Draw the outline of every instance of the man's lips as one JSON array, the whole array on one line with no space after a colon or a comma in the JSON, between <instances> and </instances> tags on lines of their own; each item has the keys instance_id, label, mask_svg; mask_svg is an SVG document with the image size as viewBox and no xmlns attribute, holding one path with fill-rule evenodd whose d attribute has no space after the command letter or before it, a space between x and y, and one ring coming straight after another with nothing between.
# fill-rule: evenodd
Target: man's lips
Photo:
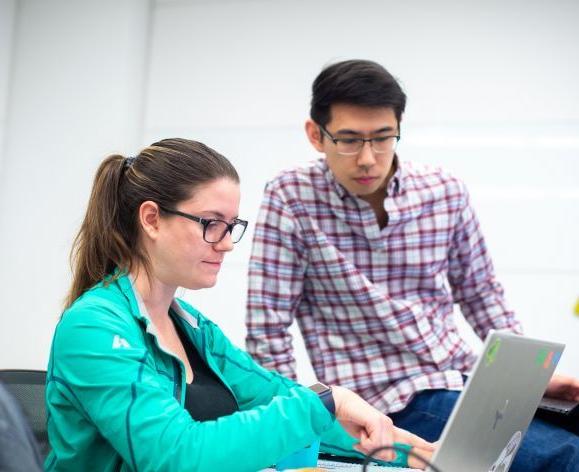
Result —
<instances>
[{"instance_id":1,"label":"man's lips","mask_svg":"<svg viewBox=\"0 0 579 472\"><path fill-rule=\"evenodd\" d=\"M363 177L358 177L353 179L358 183L362 185L368 185L374 183L377 179L377 177L367 176L361 176Z\"/></svg>"}]
</instances>

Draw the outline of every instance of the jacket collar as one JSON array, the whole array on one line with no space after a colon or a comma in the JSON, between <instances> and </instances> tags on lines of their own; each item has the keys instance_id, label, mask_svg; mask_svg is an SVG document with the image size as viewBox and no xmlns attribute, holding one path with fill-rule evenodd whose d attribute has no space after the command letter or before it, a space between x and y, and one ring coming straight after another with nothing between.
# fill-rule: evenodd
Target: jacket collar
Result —
<instances>
[{"instance_id":1,"label":"jacket collar","mask_svg":"<svg viewBox=\"0 0 579 472\"><path fill-rule=\"evenodd\" d=\"M134 279L132 275L123 272L118 278L116 282L127 299L129 303L132 316L145 323L147 332L157 336L157 332L155 326L151 321L149 314L140 294L134 285ZM198 329L199 325L198 320L192 315L182 308L178 300L175 297L171 303L171 308L176 315L181 318L194 329ZM120 273L119 269L115 269L114 276Z\"/></svg>"}]
</instances>

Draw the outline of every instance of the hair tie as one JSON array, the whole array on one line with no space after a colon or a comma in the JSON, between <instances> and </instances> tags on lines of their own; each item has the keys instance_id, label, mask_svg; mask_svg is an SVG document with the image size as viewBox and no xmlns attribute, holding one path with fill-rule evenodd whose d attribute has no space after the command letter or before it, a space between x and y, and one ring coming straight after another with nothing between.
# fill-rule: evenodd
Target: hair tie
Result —
<instances>
[{"instance_id":1,"label":"hair tie","mask_svg":"<svg viewBox=\"0 0 579 472\"><path fill-rule=\"evenodd\" d=\"M133 157L126 157L125 160L124 164L126 168L128 168L132 166L136 158L136 156L131 156Z\"/></svg>"}]
</instances>

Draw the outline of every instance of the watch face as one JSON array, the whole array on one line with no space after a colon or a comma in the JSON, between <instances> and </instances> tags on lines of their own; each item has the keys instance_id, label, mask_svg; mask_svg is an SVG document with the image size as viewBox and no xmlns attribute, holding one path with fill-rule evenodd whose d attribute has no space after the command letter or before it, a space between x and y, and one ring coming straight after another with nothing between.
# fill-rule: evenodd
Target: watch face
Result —
<instances>
[{"instance_id":1,"label":"watch face","mask_svg":"<svg viewBox=\"0 0 579 472\"><path fill-rule=\"evenodd\" d=\"M329 387L321 383L316 383L309 387L310 389L319 395L320 394L330 390Z\"/></svg>"}]
</instances>

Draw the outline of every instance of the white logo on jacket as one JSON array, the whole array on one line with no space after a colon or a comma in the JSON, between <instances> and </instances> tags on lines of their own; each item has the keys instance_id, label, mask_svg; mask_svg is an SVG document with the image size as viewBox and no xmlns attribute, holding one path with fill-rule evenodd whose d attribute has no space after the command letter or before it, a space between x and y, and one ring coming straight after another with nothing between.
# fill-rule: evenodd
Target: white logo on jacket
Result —
<instances>
[{"instance_id":1,"label":"white logo on jacket","mask_svg":"<svg viewBox=\"0 0 579 472\"><path fill-rule=\"evenodd\" d=\"M123 338L118 335L115 335L113 339L112 348L115 349L125 348L129 348L131 347L127 340Z\"/></svg>"}]
</instances>

